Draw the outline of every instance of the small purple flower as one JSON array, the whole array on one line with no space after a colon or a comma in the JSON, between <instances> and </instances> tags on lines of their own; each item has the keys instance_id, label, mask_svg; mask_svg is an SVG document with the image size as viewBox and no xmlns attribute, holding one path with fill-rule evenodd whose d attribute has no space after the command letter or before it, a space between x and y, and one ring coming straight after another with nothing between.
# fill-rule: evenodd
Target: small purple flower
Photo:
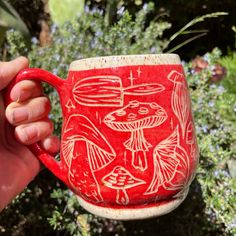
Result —
<instances>
[{"instance_id":1,"label":"small purple flower","mask_svg":"<svg viewBox=\"0 0 236 236\"><path fill-rule=\"evenodd\" d=\"M219 86L218 86L217 90L219 95L221 95L225 92L225 88L221 85Z\"/></svg>"},{"instance_id":2,"label":"small purple flower","mask_svg":"<svg viewBox=\"0 0 236 236\"><path fill-rule=\"evenodd\" d=\"M208 128L207 125L203 125L201 128L204 133L207 133L208 132Z\"/></svg>"},{"instance_id":3,"label":"small purple flower","mask_svg":"<svg viewBox=\"0 0 236 236\"><path fill-rule=\"evenodd\" d=\"M38 39L36 37L32 37L31 41L33 45L34 44L37 44L38 43Z\"/></svg>"},{"instance_id":4,"label":"small purple flower","mask_svg":"<svg viewBox=\"0 0 236 236\"><path fill-rule=\"evenodd\" d=\"M213 174L214 174L215 177L219 177L220 173L220 171L219 170L215 170Z\"/></svg>"},{"instance_id":5,"label":"small purple flower","mask_svg":"<svg viewBox=\"0 0 236 236\"><path fill-rule=\"evenodd\" d=\"M58 70L59 69L55 68L52 70L53 74L57 75L58 74Z\"/></svg>"},{"instance_id":6,"label":"small purple flower","mask_svg":"<svg viewBox=\"0 0 236 236\"><path fill-rule=\"evenodd\" d=\"M85 5L84 10L85 13L89 13L89 9L90 10L88 6L89 5Z\"/></svg>"},{"instance_id":7,"label":"small purple flower","mask_svg":"<svg viewBox=\"0 0 236 236\"><path fill-rule=\"evenodd\" d=\"M148 4L146 2L143 6L143 10L147 10L148 8Z\"/></svg>"},{"instance_id":8,"label":"small purple flower","mask_svg":"<svg viewBox=\"0 0 236 236\"><path fill-rule=\"evenodd\" d=\"M123 6L119 8L117 12L118 17L119 16L123 16L124 15L125 7Z\"/></svg>"},{"instance_id":9,"label":"small purple flower","mask_svg":"<svg viewBox=\"0 0 236 236\"><path fill-rule=\"evenodd\" d=\"M151 53L155 53L157 51L156 47L152 47L150 50Z\"/></svg>"},{"instance_id":10,"label":"small purple flower","mask_svg":"<svg viewBox=\"0 0 236 236\"><path fill-rule=\"evenodd\" d=\"M60 57L61 58L59 54L55 54L54 57L54 58L56 61L60 61Z\"/></svg>"},{"instance_id":11,"label":"small purple flower","mask_svg":"<svg viewBox=\"0 0 236 236\"><path fill-rule=\"evenodd\" d=\"M209 54L205 54L203 57L204 60L208 62L209 62L210 58L209 59Z\"/></svg>"},{"instance_id":12,"label":"small purple flower","mask_svg":"<svg viewBox=\"0 0 236 236\"><path fill-rule=\"evenodd\" d=\"M209 101L211 102L208 102L209 107L214 107L215 104L214 101Z\"/></svg>"}]
</instances>

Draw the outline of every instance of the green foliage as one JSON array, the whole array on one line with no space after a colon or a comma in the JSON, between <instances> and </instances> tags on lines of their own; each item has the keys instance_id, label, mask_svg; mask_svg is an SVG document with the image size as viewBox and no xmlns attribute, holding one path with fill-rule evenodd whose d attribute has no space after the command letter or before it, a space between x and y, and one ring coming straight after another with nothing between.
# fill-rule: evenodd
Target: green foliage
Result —
<instances>
[{"instance_id":1,"label":"green foliage","mask_svg":"<svg viewBox=\"0 0 236 236\"><path fill-rule=\"evenodd\" d=\"M228 92L223 97L221 101L219 101L220 111L224 118L233 122L235 122L236 101L236 53L231 53L230 55L226 56L223 57L219 59L219 63L223 65L227 70L227 74L224 80L221 82L222 86L226 88Z\"/></svg>"},{"instance_id":2,"label":"green foliage","mask_svg":"<svg viewBox=\"0 0 236 236\"><path fill-rule=\"evenodd\" d=\"M6 40L11 43L11 47L9 47L8 52L10 54L14 54L15 58L16 57L23 55L26 55L28 52L28 48L27 48L24 40L22 34L21 35L19 31L11 30L10 30L6 32Z\"/></svg>"},{"instance_id":3,"label":"green foliage","mask_svg":"<svg viewBox=\"0 0 236 236\"><path fill-rule=\"evenodd\" d=\"M46 48L40 48L36 45L29 56L30 56L32 62L36 66L40 66L46 69L52 69L60 76L65 77L68 67L68 63L76 59L87 57L123 54L133 54L140 53L140 48L142 48L142 53L160 53L163 49L166 42L163 38L163 32L170 27L170 23L160 20L157 22L153 22L146 26L145 21L148 14L153 9L153 5L148 5L139 12L138 12L134 21L126 11L120 15L120 20L112 26L108 26L105 22L103 14L100 10L86 11L79 18L77 22L69 22L58 30L57 28L53 28L52 45ZM38 60L36 59L38 55L43 55L48 60ZM57 65L60 61L60 66Z\"/></svg>"},{"instance_id":4,"label":"green foliage","mask_svg":"<svg viewBox=\"0 0 236 236\"><path fill-rule=\"evenodd\" d=\"M210 84L208 81L212 74L212 65L216 62L220 60L220 52L216 48L212 53L208 53L204 57L209 63L208 67L199 73L191 73L191 66L187 69L192 100L195 119L196 130L197 130L200 149L201 153L199 170L197 176L203 192L203 197L208 208L206 208L209 219L217 224L223 224L226 228L226 233L236 233L235 214L236 192L236 179L230 175L228 167L229 160L236 158L236 151L233 147L236 142L236 112L232 104L227 102L226 98L229 97L230 91L225 85L225 87L221 84ZM231 119L225 118L227 117L222 110L222 105L224 110L230 111L232 115Z\"/></svg>"},{"instance_id":5,"label":"green foliage","mask_svg":"<svg viewBox=\"0 0 236 236\"><path fill-rule=\"evenodd\" d=\"M212 64L219 61L223 64L219 50L215 50L211 53L207 53L204 57L210 64L199 73L193 72L191 63L184 64L192 99L192 103L201 155L199 168L195 180L191 186L190 192L184 203L174 212L156 219L138 222L124 222L102 219L85 212L79 205L74 195L45 170L18 199L0 215L0 231L12 235L11 225L16 225L19 235L48 235L56 230L58 235L144 235L142 234L163 236L170 235L217 235L223 235L228 236L236 234L235 204L236 200L236 180L229 170L229 164L236 159L236 132L235 111L231 103L226 102L227 95L231 93L232 86L226 84L231 83L229 77L221 83L213 84L208 82L212 72ZM107 25L100 10L95 9L92 11L86 10L78 20L62 26L63 33L55 27L52 28L52 44L46 48L39 47L36 41L28 53L32 67L41 67L65 78L70 62L79 58L107 55L149 53L161 53L167 45L169 39L163 38L163 33L172 25L161 19L152 21L147 25L145 21L152 9L152 5L146 5L133 19L128 12L121 12L119 21L113 25ZM56 92L52 88L45 86L46 92L51 98L53 110L51 116L55 122L57 135L60 131L61 121L60 106ZM22 53L24 48L20 39L15 32L9 32L7 39L9 44L8 56L10 58ZM234 64L229 56L227 64ZM223 110L232 114L230 119ZM14 219L9 218L14 214ZM229 72L231 68L226 66Z\"/></svg>"},{"instance_id":6,"label":"green foliage","mask_svg":"<svg viewBox=\"0 0 236 236\"><path fill-rule=\"evenodd\" d=\"M216 12L214 13L208 14L198 17L197 17L189 22L179 30L170 37L169 42L170 43L179 36L182 35L190 34L194 34L194 36L190 38L187 39L178 45L168 51L169 52L173 52L185 45L207 34L207 30L187 30L192 27L196 24L204 21L208 18L215 18L221 16L228 15L228 13L224 12ZM196 34L198 35L195 35Z\"/></svg>"},{"instance_id":7,"label":"green foliage","mask_svg":"<svg viewBox=\"0 0 236 236\"><path fill-rule=\"evenodd\" d=\"M53 228L55 230L66 230L70 235L79 236L87 236L90 229L90 227L88 223L89 221L89 217L91 218L89 214L81 213L84 211L78 211L79 207L78 202L75 195L70 191L66 190L56 189L51 193L51 198L55 199L58 203L52 213L52 217L48 218L50 224ZM73 221L71 218L73 215Z\"/></svg>"},{"instance_id":8,"label":"green foliage","mask_svg":"<svg viewBox=\"0 0 236 236\"><path fill-rule=\"evenodd\" d=\"M235 43L234 48L236 48L236 27L234 26L232 26L232 30L234 33Z\"/></svg>"},{"instance_id":9,"label":"green foliage","mask_svg":"<svg viewBox=\"0 0 236 236\"><path fill-rule=\"evenodd\" d=\"M168 37L179 31L187 22L191 22L193 19L219 11L226 12L229 14L213 21L210 19L206 19L202 22L200 22L194 27L189 30L187 35L183 34L173 42L170 46L174 48L179 54L182 54L182 58L189 60L198 54L202 54L210 50L214 47L219 46L225 54L229 48L233 49L235 46L234 36L231 27L236 24L234 15L236 4L235 0L219 1L195 0L196 1L180 0L171 1L161 0L156 1L144 0L135 1L133 0L86 0L87 3L92 3L92 8L95 4L106 11L106 16L111 24L117 20L117 12L124 8L128 9L132 16L144 5L151 2L154 2L154 10L151 15L154 17L164 16L171 23L172 27L167 33ZM186 44L198 38L194 47L190 44L180 48L175 48L176 45L180 45L185 42ZM149 17L148 22L153 18ZM203 37L206 33L207 31L207 36Z\"/></svg>"},{"instance_id":10,"label":"green foliage","mask_svg":"<svg viewBox=\"0 0 236 236\"><path fill-rule=\"evenodd\" d=\"M58 55L55 61L52 57L52 63L59 61L63 63L64 61L68 62L85 57L109 55L135 54L139 54L141 48L143 53L160 53L166 50L173 51L199 37L200 35L195 36L171 49L168 49L169 44L179 36L182 34L188 34L193 32L188 31L188 29L207 18L216 17L227 14L220 12L210 14L196 18L187 24L168 39L163 37L164 32L170 28L171 24L161 18L152 21L147 25L145 23L149 15L154 9L153 3L151 3L146 5L138 12L133 20L132 16L126 11L120 13L118 22L112 25L107 25L106 20L103 16L103 12L95 9L83 13L79 18L77 22L69 22L60 28L60 32L57 29L53 37L52 47L41 49L48 54ZM41 65L45 68L48 66ZM59 57L63 54L63 58ZM68 51L72 52L69 55ZM195 31L197 34L199 31Z\"/></svg>"},{"instance_id":11,"label":"green foliage","mask_svg":"<svg viewBox=\"0 0 236 236\"><path fill-rule=\"evenodd\" d=\"M48 3L50 14L53 21L55 23L58 25L62 25L63 24L67 21L71 21L76 19L83 11L84 7L84 0L67 0L61 1L58 5L58 0L49 0Z\"/></svg>"},{"instance_id":12,"label":"green foliage","mask_svg":"<svg viewBox=\"0 0 236 236\"><path fill-rule=\"evenodd\" d=\"M227 74L226 78L222 81L222 85L227 88L228 91L233 94L236 94L236 53L234 52L226 56L225 56L219 59L219 61L223 66L227 68Z\"/></svg>"},{"instance_id":13,"label":"green foliage","mask_svg":"<svg viewBox=\"0 0 236 236\"><path fill-rule=\"evenodd\" d=\"M18 14L14 8L8 3L6 1L0 0L0 47L3 42L5 38L5 34L6 32L9 28L13 28L19 31L25 39L29 40L30 36L30 34L27 28L27 27Z\"/></svg>"}]
</instances>

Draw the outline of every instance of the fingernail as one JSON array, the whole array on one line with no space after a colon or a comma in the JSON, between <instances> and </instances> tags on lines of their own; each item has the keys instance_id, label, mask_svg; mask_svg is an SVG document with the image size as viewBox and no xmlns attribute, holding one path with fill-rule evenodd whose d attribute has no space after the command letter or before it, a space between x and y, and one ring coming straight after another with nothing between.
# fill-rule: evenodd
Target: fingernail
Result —
<instances>
[{"instance_id":1,"label":"fingernail","mask_svg":"<svg viewBox=\"0 0 236 236\"><path fill-rule=\"evenodd\" d=\"M33 140L38 137L38 132L37 128L33 125L28 126L24 127L20 130L22 130L22 133L21 138L23 142L28 142L32 140Z\"/></svg>"},{"instance_id":2,"label":"fingernail","mask_svg":"<svg viewBox=\"0 0 236 236\"><path fill-rule=\"evenodd\" d=\"M28 120L29 114L27 109L25 108L15 108L13 112L13 123L18 123L23 121Z\"/></svg>"},{"instance_id":3,"label":"fingernail","mask_svg":"<svg viewBox=\"0 0 236 236\"><path fill-rule=\"evenodd\" d=\"M12 96L12 100L18 102L23 101L27 99L31 96L31 92L27 90L23 90L18 93L13 94Z\"/></svg>"}]
</instances>

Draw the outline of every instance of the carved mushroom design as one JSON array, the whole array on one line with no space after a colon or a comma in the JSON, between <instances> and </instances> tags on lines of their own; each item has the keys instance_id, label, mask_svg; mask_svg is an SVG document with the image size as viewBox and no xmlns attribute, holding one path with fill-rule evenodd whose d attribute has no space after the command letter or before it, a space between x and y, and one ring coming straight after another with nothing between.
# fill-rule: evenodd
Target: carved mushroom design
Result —
<instances>
[{"instance_id":1,"label":"carved mushroom design","mask_svg":"<svg viewBox=\"0 0 236 236\"><path fill-rule=\"evenodd\" d=\"M98 202L103 200L102 196L101 196L99 184L98 184L94 173L99 170L103 168L113 161L116 155L112 147L103 135L87 117L77 114L73 114L68 120L65 127L63 140L62 145L62 153L69 170L68 176L69 180L76 190L83 192L86 196L93 200ZM86 150L83 150L81 146L79 149L75 148L76 143L83 142L86 146ZM79 164L84 166L79 167L72 165L72 161L76 161ZM78 176L74 179L74 173ZM82 167L84 169L77 169Z\"/></svg>"},{"instance_id":2,"label":"carved mushroom design","mask_svg":"<svg viewBox=\"0 0 236 236\"><path fill-rule=\"evenodd\" d=\"M182 131L182 135L184 138L185 134L185 131L188 118L188 117L190 113L190 99L188 95L187 87L184 80L184 75L174 70L169 73L168 78L168 79L174 83L174 87L173 89L171 102L172 108L180 123Z\"/></svg>"},{"instance_id":3,"label":"carved mushroom design","mask_svg":"<svg viewBox=\"0 0 236 236\"><path fill-rule=\"evenodd\" d=\"M186 142L189 146L190 144L190 150L191 156L193 159L198 158L199 153L197 152L199 152L196 141L195 135L195 131L194 126L192 121L191 120L188 124L186 131Z\"/></svg>"},{"instance_id":4,"label":"carved mushroom design","mask_svg":"<svg viewBox=\"0 0 236 236\"><path fill-rule=\"evenodd\" d=\"M154 168L153 177L151 182L145 194L152 194L158 192L160 186L163 186L165 189L172 190L180 189L184 187L186 178L188 177L189 166L188 157L186 151L180 146L179 141L179 130L178 125L169 137L163 140L155 147L153 152ZM174 178L179 179L174 182L172 182Z\"/></svg>"},{"instance_id":5,"label":"carved mushroom design","mask_svg":"<svg viewBox=\"0 0 236 236\"><path fill-rule=\"evenodd\" d=\"M104 119L105 124L112 129L116 131L125 132L131 132L131 138L124 142L125 147L132 152L132 164L134 168L139 169L143 171L147 169L147 164L146 153L152 145L145 139L144 134L144 129L156 127L160 125L167 119L167 115L164 109L158 104L153 102L149 103L141 102L135 100L129 102L129 104L122 108L108 114Z\"/></svg>"},{"instance_id":6,"label":"carved mushroom design","mask_svg":"<svg viewBox=\"0 0 236 236\"><path fill-rule=\"evenodd\" d=\"M191 147L194 143L194 127L192 122L189 122L187 127L186 134L186 140L187 144L191 145Z\"/></svg>"},{"instance_id":7,"label":"carved mushroom design","mask_svg":"<svg viewBox=\"0 0 236 236\"><path fill-rule=\"evenodd\" d=\"M104 184L106 186L113 189L117 190L116 200L117 204L123 205L127 205L129 202L129 198L127 193L126 190L127 189L143 184L145 184L145 181L142 180L134 177L130 172L123 167L121 166L116 166L110 173L103 177L102 181Z\"/></svg>"},{"instance_id":8,"label":"carved mushroom design","mask_svg":"<svg viewBox=\"0 0 236 236\"><path fill-rule=\"evenodd\" d=\"M111 75L97 75L99 76L94 76L81 79L75 85L73 89L74 100L81 105L98 107L103 106L113 107L114 106L118 107L122 107L124 103L124 99L125 95L134 96L142 96L159 93L165 89L163 85L157 83L145 84L140 84L124 88L122 83L122 79L120 77Z\"/></svg>"}]
</instances>

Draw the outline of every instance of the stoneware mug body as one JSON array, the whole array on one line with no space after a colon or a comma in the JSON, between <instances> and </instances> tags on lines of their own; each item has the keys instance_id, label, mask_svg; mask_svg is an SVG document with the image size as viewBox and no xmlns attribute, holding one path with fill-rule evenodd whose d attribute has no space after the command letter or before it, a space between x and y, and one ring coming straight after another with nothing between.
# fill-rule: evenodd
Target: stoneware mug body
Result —
<instances>
[{"instance_id":1,"label":"stoneware mug body","mask_svg":"<svg viewBox=\"0 0 236 236\"><path fill-rule=\"evenodd\" d=\"M31 68L21 71L16 78L16 82L27 79L43 81L48 83L55 87L60 97L63 119L60 162L56 160L42 149L38 144L31 145L30 149L34 152L47 168L66 184L77 195L80 205L89 211L100 216L116 219L127 220L148 218L168 213L177 207L185 198L194 175L198 161L198 149L196 140L189 93L183 69L177 54L158 54L156 55L139 55L103 57L84 59L72 62L69 68L68 78L64 80L44 70Z\"/></svg>"}]
</instances>

